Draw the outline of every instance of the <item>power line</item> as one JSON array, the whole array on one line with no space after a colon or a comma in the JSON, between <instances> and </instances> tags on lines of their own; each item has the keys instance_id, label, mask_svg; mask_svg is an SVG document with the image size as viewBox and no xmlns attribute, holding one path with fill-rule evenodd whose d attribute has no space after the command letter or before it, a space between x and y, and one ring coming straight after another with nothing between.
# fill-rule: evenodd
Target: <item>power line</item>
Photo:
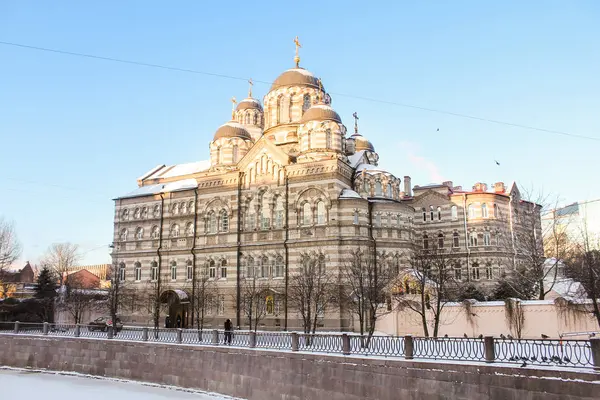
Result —
<instances>
[{"instance_id":1,"label":"power line","mask_svg":"<svg viewBox=\"0 0 600 400\"><path fill-rule=\"evenodd\" d=\"M576 138L596 141L600 141L600 137L595 137L548 129L535 127L527 125L487 118L466 114L448 111L427 107L419 106L406 103L384 100L361 96L341 93L330 92L329 94L337 96L377 103L386 104L446 115L517 128L559 135ZM40 51L107 61L133 65L176 71L203 75L221 78L247 81L247 78L210 72L177 67L172 67L158 64L135 61L76 52L67 51L43 47L20 44L11 42L0 41L0 44L10 46ZM258 80L254 80L254 82L273 86L273 82Z\"/></svg>"}]
</instances>

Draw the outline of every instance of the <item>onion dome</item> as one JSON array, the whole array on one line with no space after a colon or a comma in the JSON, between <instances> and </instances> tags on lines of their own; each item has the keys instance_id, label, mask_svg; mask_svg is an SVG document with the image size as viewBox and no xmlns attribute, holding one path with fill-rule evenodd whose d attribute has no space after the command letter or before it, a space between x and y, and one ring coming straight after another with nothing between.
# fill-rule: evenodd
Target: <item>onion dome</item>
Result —
<instances>
[{"instance_id":1,"label":"onion dome","mask_svg":"<svg viewBox=\"0 0 600 400\"><path fill-rule=\"evenodd\" d=\"M355 152L358 152L363 150L367 150L373 152L375 152L374 145L373 147L372 143L361 135L357 133L354 133L350 138L354 140L355 144Z\"/></svg>"},{"instance_id":2,"label":"onion dome","mask_svg":"<svg viewBox=\"0 0 600 400\"><path fill-rule=\"evenodd\" d=\"M285 71L280 75L276 79L271 86L270 91L274 90L281 87L298 86L305 86L314 88L324 90L322 86L320 88L319 85L318 78L316 77L310 72L302 68L293 68Z\"/></svg>"},{"instance_id":3,"label":"onion dome","mask_svg":"<svg viewBox=\"0 0 600 400\"><path fill-rule=\"evenodd\" d=\"M253 98L248 97L244 99L237 104L236 111L244 110L249 109L254 109L258 110L262 112L263 110L262 106L259 101Z\"/></svg>"},{"instance_id":4,"label":"onion dome","mask_svg":"<svg viewBox=\"0 0 600 400\"><path fill-rule=\"evenodd\" d=\"M328 120L337 122L341 124L341 119L338 113L329 106L321 103L314 105L306 111L302 117L301 123L306 123L310 121L323 121Z\"/></svg>"},{"instance_id":5,"label":"onion dome","mask_svg":"<svg viewBox=\"0 0 600 400\"><path fill-rule=\"evenodd\" d=\"M222 138L230 138L239 137L237 138L252 140L249 132L245 129L243 125L238 123L234 121L230 121L219 127L215 133L213 141Z\"/></svg>"}]
</instances>

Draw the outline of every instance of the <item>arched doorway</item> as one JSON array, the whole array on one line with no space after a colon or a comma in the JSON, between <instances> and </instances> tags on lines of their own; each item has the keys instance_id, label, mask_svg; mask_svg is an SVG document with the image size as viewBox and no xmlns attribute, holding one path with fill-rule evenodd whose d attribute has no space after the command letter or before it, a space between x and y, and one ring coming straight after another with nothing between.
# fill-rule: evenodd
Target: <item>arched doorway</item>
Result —
<instances>
[{"instance_id":1,"label":"arched doorway","mask_svg":"<svg viewBox=\"0 0 600 400\"><path fill-rule=\"evenodd\" d=\"M189 311L189 296L185 291L177 289L172 290L166 290L161 294L160 299L161 304L166 304L168 312L168 316L165 320L165 327L170 328L187 328L188 315Z\"/></svg>"}]
</instances>

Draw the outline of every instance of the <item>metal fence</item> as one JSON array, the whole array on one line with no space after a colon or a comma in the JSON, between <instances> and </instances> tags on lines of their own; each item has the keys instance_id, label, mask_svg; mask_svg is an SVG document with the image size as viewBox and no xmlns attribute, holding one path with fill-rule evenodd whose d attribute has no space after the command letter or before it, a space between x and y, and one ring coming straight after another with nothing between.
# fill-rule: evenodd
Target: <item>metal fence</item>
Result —
<instances>
[{"instance_id":1,"label":"metal fence","mask_svg":"<svg viewBox=\"0 0 600 400\"><path fill-rule=\"evenodd\" d=\"M173 329L138 327L114 327L88 325L8 322L0 322L0 334L34 335L93 338L132 341L143 341L195 345L229 346L278 350L368 356L378 356L394 358L444 360L461 362L468 361L492 363L510 363L522 366L535 365L571 367L592 367L600 370L600 338L592 338L588 340L520 339L495 338L490 336L482 338L432 338L408 336L363 336L352 334L308 334L292 332L242 331L225 332L217 330Z\"/></svg>"}]
</instances>

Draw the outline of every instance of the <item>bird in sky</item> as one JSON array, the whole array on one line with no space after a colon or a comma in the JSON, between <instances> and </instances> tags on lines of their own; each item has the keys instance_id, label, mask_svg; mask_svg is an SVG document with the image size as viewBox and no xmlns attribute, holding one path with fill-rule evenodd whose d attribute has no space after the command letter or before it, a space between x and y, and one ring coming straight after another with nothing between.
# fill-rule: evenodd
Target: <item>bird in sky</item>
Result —
<instances>
[{"instance_id":1,"label":"bird in sky","mask_svg":"<svg viewBox=\"0 0 600 400\"><path fill-rule=\"evenodd\" d=\"M437 132L441 131L439 130L441 129L437 128Z\"/></svg>"},{"instance_id":2,"label":"bird in sky","mask_svg":"<svg viewBox=\"0 0 600 400\"><path fill-rule=\"evenodd\" d=\"M496 165L500 166L500 163L496 160L494 160L496 164Z\"/></svg>"}]
</instances>

